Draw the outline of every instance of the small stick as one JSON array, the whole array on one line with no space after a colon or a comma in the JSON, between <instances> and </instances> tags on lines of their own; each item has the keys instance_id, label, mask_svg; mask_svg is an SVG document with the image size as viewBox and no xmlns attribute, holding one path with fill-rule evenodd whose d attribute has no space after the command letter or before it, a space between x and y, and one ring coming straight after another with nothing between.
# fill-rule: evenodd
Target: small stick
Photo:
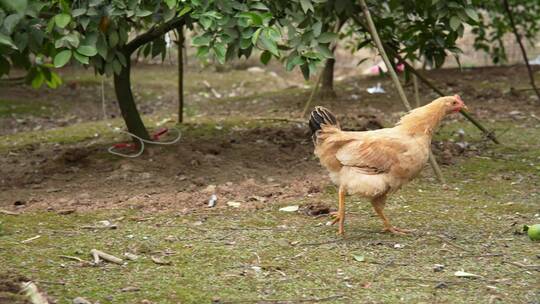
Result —
<instances>
[{"instance_id":1,"label":"small stick","mask_svg":"<svg viewBox=\"0 0 540 304\"><path fill-rule=\"evenodd\" d=\"M529 269L533 269L540 270L540 264L538 265L527 265L517 262L507 261L503 261L503 263L505 263L518 267Z\"/></svg>"},{"instance_id":2,"label":"small stick","mask_svg":"<svg viewBox=\"0 0 540 304\"><path fill-rule=\"evenodd\" d=\"M123 260L119 258L101 251L96 249L92 249L90 252L92 255L94 259L94 264L99 264L100 260L100 258L106 261L117 264L121 265L123 264Z\"/></svg>"},{"instance_id":3,"label":"small stick","mask_svg":"<svg viewBox=\"0 0 540 304\"><path fill-rule=\"evenodd\" d=\"M66 259L77 261L84 264L89 265L95 265L92 262L84 260L80 258L72 256L60 255L59 257Z\"/></svg>"},{"instance_id":4,"label":"small stick","mask_svg":"<svg viewBox=\"0 0 540 304\"><path fill-rule=\"evenodd\" d=\"M19 213L6 210L0 209L0 212L1 214L10 215L16 216L20 214Z\"/></svg>"},{"instance_id":5,"label":"small stick","mask_svg":"<svg viewBox=\"0 0 540 304\"><path fill-rule=\"evenodd\" d=\"M22 244L28 243L32 241L40 238L41 236L42 235L37 235L35 236L25 240L21 241Z\"/></svg>"},{"instance_id":6,"label":"small stick","mask_svg":"<svg viewBox=\"0 0 540 304\"><path fill-rule=\"evenodd\" d=\"M472 255L460 255L448 256L444 258L450 258L450 259L454 258L458 258L475 257L496 257L503 256L503 254L501 253L497 253L493 254L489 254Z\"/></svg>"},{"instance_id":7,"label":"small stick","mask_svg":"<svg viewBox=\"0 0 540 304\"><path fill-rule=\"evenodd\" d=\"M119 227L115 224L110 224L112 225L104 226L83 226L80 228L85 229L92 229L90 230L97 229L116 229Z\"/></svg>"},{"instance_id":8,"label":"small stick","mask_svg":"<svg viewBox=\"0 0 540 304\"><path fill-rule=\"evenodd\" d=\"M58 285L62 285L62 286L66 285L66 283L62 281L54 281L40 280L36 280L35 282L43 284Z\"/></svg>"},{"instance_id":9,"label":"small stick","mask_svg":"<svg viewBox=\"0 0 540 304\"><path fill-rule=\"evenodd\" d=\"M414 73L412 76L414 92L415 102L415 108L420 107L419 87L418 84L417 76Z\"/></svg>"},{"instance_id":10,"label":"small stick","mask_svg":"<svg viewBox=\"0 0 540 304\"><path fill-rule=\"evenodd\" d=\"M466 252L470 252L470 250L463 247L454 243L447 239L441 236L437 235L434 236L436 237L449 245L456 248Z\"/></svg>"},{"instance_id":11,"label":"small stick","mask_svg":"<svg viewBox=\"0 0 540 304\"><path fill-rule=\"evenodd\" d=\"M380 55L384 61L391 78L404 106L408 111L412 110L403 88L385 50L378 34L377 30L373 21L365 0L360 0L360 5L362 9L364 15L367 22L368 28L371 35L372 39L376 46L378 50ZM434 171L439 181L443 184L445 184L445 181L442 175L442 173L433 155L430 150L429 158L430 164Z\"/></svg>"},{"instance_id":12,"label":"small stick","mask_svg":"<svg viewBox=\"0 0 540 304\"><path fill-rule=\"evenodd\" d=\"M344 297L344 295L340 294L321 298L299 299L282 300L278 299L258 299L244 300L226 301L220 302L224 304L241 303L299 303L318 302L322 302L329 301Z\"/></svg>"},{"instance_id":13,"label":"small stick","mask_svg":"<svg viewBox=\"0 0 540 304\"><path fill-rule=\"evenodd\" d=\"M301 115L300 118L304 118L310 106L315 95L317 94L320 83L322 79L323 71L324 70L321 70L318 76L315 84L313 88L312 89L310 96L307 102L306 103Z\"/></svg>"}]
</instances>

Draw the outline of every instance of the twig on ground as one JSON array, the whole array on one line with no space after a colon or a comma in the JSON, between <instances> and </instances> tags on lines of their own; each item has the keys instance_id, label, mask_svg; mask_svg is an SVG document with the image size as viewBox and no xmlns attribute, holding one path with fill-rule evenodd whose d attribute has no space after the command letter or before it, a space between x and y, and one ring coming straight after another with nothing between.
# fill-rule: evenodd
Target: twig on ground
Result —
<instances>
[{"instance_id":1,"label":"twig on ground","mask_svg":"<svg viewBox=\"0 0 540 304\"><path fill-rule=\"evenodd\" d=\"M16 216L20 214L19 213L6 210L0 209L0 212L1 214L10 215Z\"/></svg>"},{"instance_id":2,"label":"twig on ground","mask_svg":"<svg viewBox=\"0 0 540 304\"><path fill-rule=\"evenodd\" d=\"M109 224L111 225L95 226L81 226L82 229L98 230L99 229L116 229L119 227L115 224Z\"/></svg>"},{"instance_id":3,"label":"twig on ground","mask_svg":"<svg viewBox=\"0 0 540 304\"><path fill-rule=\"evenodd\" d=\"M316 246L329 244L334 243L339 243L344 241L341 239L334 239L332 240L321 242L313 243L297 244L300 246Z\"/></svg>"},{"instance_id":4,"label":"twig on ground","mask_svg":"<svg viewBox=\"0 0 540 304\"><path fill-rule=\"evenodd\" d=\"M80 258L73 256L60 255L59 257L66 259L73 260L82 263L86 265L93 265L95 264L89 261L84 260Z\"/></svg>"},{"instance_id":5,"label":"twig on ground","mask_svg":"<svg viewBox=\"0 0 540 304\"><path fill-rule=\"evenodd\" d=\"M514 266L531 270L536 270L540 271L540 264L530 265L526 265L518 262L508 261L503 261L503 263L509 264Z\"/></svg>"},{"instance_id":6,"label":"twig on ground","mask_svg":"<svg viewBox=\"0 0 540 304\"><path fill-rule=\"evenodd\" d=\"M341 294L337 294L339 295L334 295L326 297L320 298L298 299L283 300L275 299L253 299L243 300L225 301L220 302L224 304L241 303L301 303L318 302L322 302L329 301L345 297L345 295Z\"/></svg>"},{"instance_id":7,"label":"twig on ground","mask_svg":"<svg viewBox=\"0 0 540 304\"><path fill-rule=\"evenodd\" d=\"M21 241L22 244L28 243L32 241L40 238L41 236L42 235L37 235L35 236L25 240Z\"/></svg>"},{"instance_id":8,"label":"twig on ground","mask_svg":"<svg viewBox=\"0 0 540 304\"><path fill-rule=\"evenodd\" d=\"M161 258L153 256L151 256L151 260L156 264L161 265L172 265L172 262L170 261L166 261Z\"/></svg>"},{"instance_id":9,"label":"twig on ground","mask_svg":"<svg viewBox=\"0 0 540 304\"><path fill-rule=\"evenodd\" d=\"M66 283L62 281L54 281L40 280L36 280L34 281L41 284L58 285L62 285L62 286L66 285Z\"/></svg>"},{"instance_id":10,"label":"twig on ground","mask_svg":"<svg viewBox=\"0 0 540 304\"><path fill-rule=\"evenodd\" d=\"M100 259L102 259L109 262L121 265L123 265L123 261L122 259L106 253L96 249L92 249L90 252L94 259L94 264L96 264L96 265L100 263Z\"/></svg>"},{"instance_id":11,"label":"twig on ground","mask_svg":"<svg viewBox=\"0 0 540 304\"><path fill-rule=\"evenodd\" d=\"M495 253L493 254L481 254L476 255L474 254L464 255L458 254L460 255L449 256L444 257L446 258L452 259L455 258L466 258L471 257L475 258L486 257L496 257L505 256L501 253Z\"/></svg>"},{"instance_id":12,"label":"twig on ground","mask_svg":"<svg viewBox=\"0 0 540 304\"><path fill-rule=\"evenodd\" d=\"M447 244L453 247L466 252L470 252L472 251L468 249L456 244L453 242L442 236L438 235L435 235L433 236L441 240Z\"/></svg>"}]
</instances>

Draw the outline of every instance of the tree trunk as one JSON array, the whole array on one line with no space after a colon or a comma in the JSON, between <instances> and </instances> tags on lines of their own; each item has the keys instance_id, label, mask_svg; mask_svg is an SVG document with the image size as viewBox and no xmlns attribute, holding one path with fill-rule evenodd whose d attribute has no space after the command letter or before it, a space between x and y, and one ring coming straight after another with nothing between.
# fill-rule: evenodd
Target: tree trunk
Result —
<instances>
[{"instance_id":1,"label":"tree trunk","mask_svg":"<svg viewBox=\"0 0 540 304\"><path fill-rule=\"evenodd\" d=\"M182 123L183 121L184 94L184 83L183 79L184 67L184 58L183 60L184 55L183 52L184 40L183 25L177 29L178 35L177 48L178 46L178 123Z\"/></svg>"},{"instance_id":2,"label":"tree trunk","mask_svg":"<svg viewBox=\"0 0 540 304\"><path fill-rule=\"evenodd\" d=\"M333 85L334 81L334 72L335 60L334 58L330 58L326 60L324 68L322 72L322 84L319 95L322 98L335 98L336 96Z\"/></svg>"},{"instance_id":3,"label":"tree trunk","mask_svg":"<svg viewBox=\"0 0 540 304\"><path fill-rule=\"evenodd\" d=\"M530 65L529 62L526 50L521 40L521 37L515 24L512 11L508 2L508 0L503 0L503 4L508 16L512 29L521 51L523 59L526 65L529 77L531 86L535 92L540 101L540 92L535 83L534 74Z\"/></svg>"},{"instance_id":4,"label":"tree trunk","mask_svg":"<svg viewBox=\"0 0 540 304\"><path fill-rule=\"evenodd\" d=\"M130 72L131 63L129 59L130 58L129 54L125 54L127 61L127 66L123 67L119 75L114 74L114 83L116 95L122 115L127 127L128 131L133 134L144 139L151 139L146 129L138 111L135 103L131 89Z\"/></svg>"}]
</instances>

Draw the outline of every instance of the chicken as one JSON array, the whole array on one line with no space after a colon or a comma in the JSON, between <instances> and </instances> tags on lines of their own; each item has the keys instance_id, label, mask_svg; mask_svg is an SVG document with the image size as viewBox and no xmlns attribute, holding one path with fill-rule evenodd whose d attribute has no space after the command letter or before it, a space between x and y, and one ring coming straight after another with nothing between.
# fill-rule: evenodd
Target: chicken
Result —
<instances>
[{"instance_id":1,"label":"chicken","mask_svg":"<svg viewBox=\"0 0 540 304\"><path fill-rule=\"evenodd\" d=\"M459 95L439 98L424 106L411 111L400 119L396 126L377 130L360 132L342 131L335 117L329 110L322 107L316 107L312 113L309 122L315 147L314 153L319 158L320 162L329 172L330 178L339 188L339 202L338 211L332 224L339 223L338 235L344 234L345 211L345 194L355 194L369 199L376 213L383 221L385 231L397 234L404 234L410 231L392 226L383 211L387 197L417 176L423 168L429 157L432 136L434 131L445 116L467 108Z\"/></svg>"}]
</instances>

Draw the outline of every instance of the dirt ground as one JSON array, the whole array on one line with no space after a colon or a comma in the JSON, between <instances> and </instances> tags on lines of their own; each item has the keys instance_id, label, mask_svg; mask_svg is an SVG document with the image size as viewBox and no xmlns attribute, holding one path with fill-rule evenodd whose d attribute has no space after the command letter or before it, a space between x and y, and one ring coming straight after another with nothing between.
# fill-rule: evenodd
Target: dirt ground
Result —
<instances>
[{"instance_id":1,"label":"dirt ground","mask_svg":"<svg viewBox=\"0 0 540 304\"><path fill-rule=\"evenodd\" d=\"M294 88L287 88L264 94L257 89L252 95L219 99L209 98L196 102L197 114L188 116L188 124L181 127L182 139L179 144L171 147L153 147L144 155L136 159L125 159L107 154L106 149L114 139L123 140L106 129L92 138L68 144L62 144L62 138L56 143L36 141L10 150L10 141L17 143L18 134L7 137L0 162L3 174L0 183L2 207L15 210L93 210L105 208L139 208L151 211L160 210L182 210L205 207L211 194L217 194L220 200L265 202L269 198L277 200L300 198L308 193L318 193L329 182L312 155L312 145L305 123L282 121L278 119L297 119L309 91L298 89L299 84ZM531 91L511 91L525 87L518 78L507 76L525 72L522 67L487 68L464 71L448 70L430 73L431 78L448 92L460 93L478 119L484 123L519 120L530 115L540 116ZM394 123L403 112L395 94L369 95L364 88L379 82L388 90L393 91L387 79L378 77L345 79L337 85L338 99L318 102L334 110L347 130L364 130ZM62 88L60 94L68 103L74 95L95 107L75 108L65 115L77 117L77 123L94 120L99 116L99 102L84 94L99 88L99 83L86 86L79 85L75 90L67 86ZM453 164L456 157L474 155L487 144L475 130L477 144L466 147L447 140L434 140L433 148L442 164ZM42 96L31 90L15 88L2 92L23 103L33 103L29 95L38 95L44 100L57 95L47 88ZM174 94L169 93L167 105L158 103L152 112L158 117L171 118L170 112L174 109ZM30 126L41 123L45 116L34 113L25 117ZM421 88L422 102L430 100L432 95L427 88ZM163 89L150 84L139 91L159 92ZM43 126L44 130L63 125L66 121L51 119L56 125ZM465 120L457 115L444 124ZM245 71L241 78L250 79L252 72ZM158 73L159 67L149 66L151 73ZM160 106L170 109L159 113ZM264 81L265 75L254 80ZM142 99L143 104L153 102ZM76 129L69 132L80 132Z\"/></svg>"},{"instance_id":2,"label":"dirt ground","mask_svg":"<svg viewBox=\"0 0 540 304\"><path fill-rule=\"evenodd\" d=\"M177 145L152 147L136 160L116 157L105 151L111 144L128 140L106 125L121 126L114 107L110 83L105 83L108 121L102 121L100 83L89 71L63 71L67 84L58 91L3 87L0 97L2 132L0 147L0 217L8 234L0 239L1 266L36 279L65 283L41 285L62 303L81 295L103 303L206 303L217 297L224 303L254 302L289 303L303 302L370 303L416 302L429 303L539 303L538 283L539 245L532 243L519 231L523 223L539 222L540 106L528 87L524 67L429 71L428 77L449 94L459 93L477 118L496 133L504 145L494 145L462 117L455 116L444 122L432 145L449 185L442 188L427 167L420 178L393 198L388 210L399 223L418 229L414 236L403 239L379 233L381 224L367 205L351 207L350 231L346 240L334 237L334 227L325 227L328 212L335 207L335 190L314 156L306 124L298 119L309 92L309 83L273 70L190 71L193 76L187 83L187 123L177 127L183 136ZM403 112L389 80L384 77L350 77L336 83L337 99L316 102L332 109L347 129L361 130L394 124ZM159 125L174 127L175 100L174 67L144 66L134 69L135 90L148 126L156 130ZM143 262L122 266L88 267L58 259L59 254L87 258L86 250L99 245L115 253L132 252L145 257ZM168 284L155 281L166 267L151 261L155 255L172 260L175 275ZM458 279L451 274L461 269L480 274L476 279ZM380 82L388 93L370 96L365 89ZM102 229L94 225L103 220L118 223L119 229ZM436 97L428 88L421 87L422 104ZM282 212L280 206L300 205L299 213ZM217 205L210 209L207 204L212 195L217 195ZM20 241L37 235L42 238L20 245ZM433 264L444 264L441 279ZM117 292L131 286L137 291ZM178 291L172 284L185 284ZM126 275L133 281L118 279ZM24 254L15 258L17 249Z\"/></svg>"}]
</instances>

